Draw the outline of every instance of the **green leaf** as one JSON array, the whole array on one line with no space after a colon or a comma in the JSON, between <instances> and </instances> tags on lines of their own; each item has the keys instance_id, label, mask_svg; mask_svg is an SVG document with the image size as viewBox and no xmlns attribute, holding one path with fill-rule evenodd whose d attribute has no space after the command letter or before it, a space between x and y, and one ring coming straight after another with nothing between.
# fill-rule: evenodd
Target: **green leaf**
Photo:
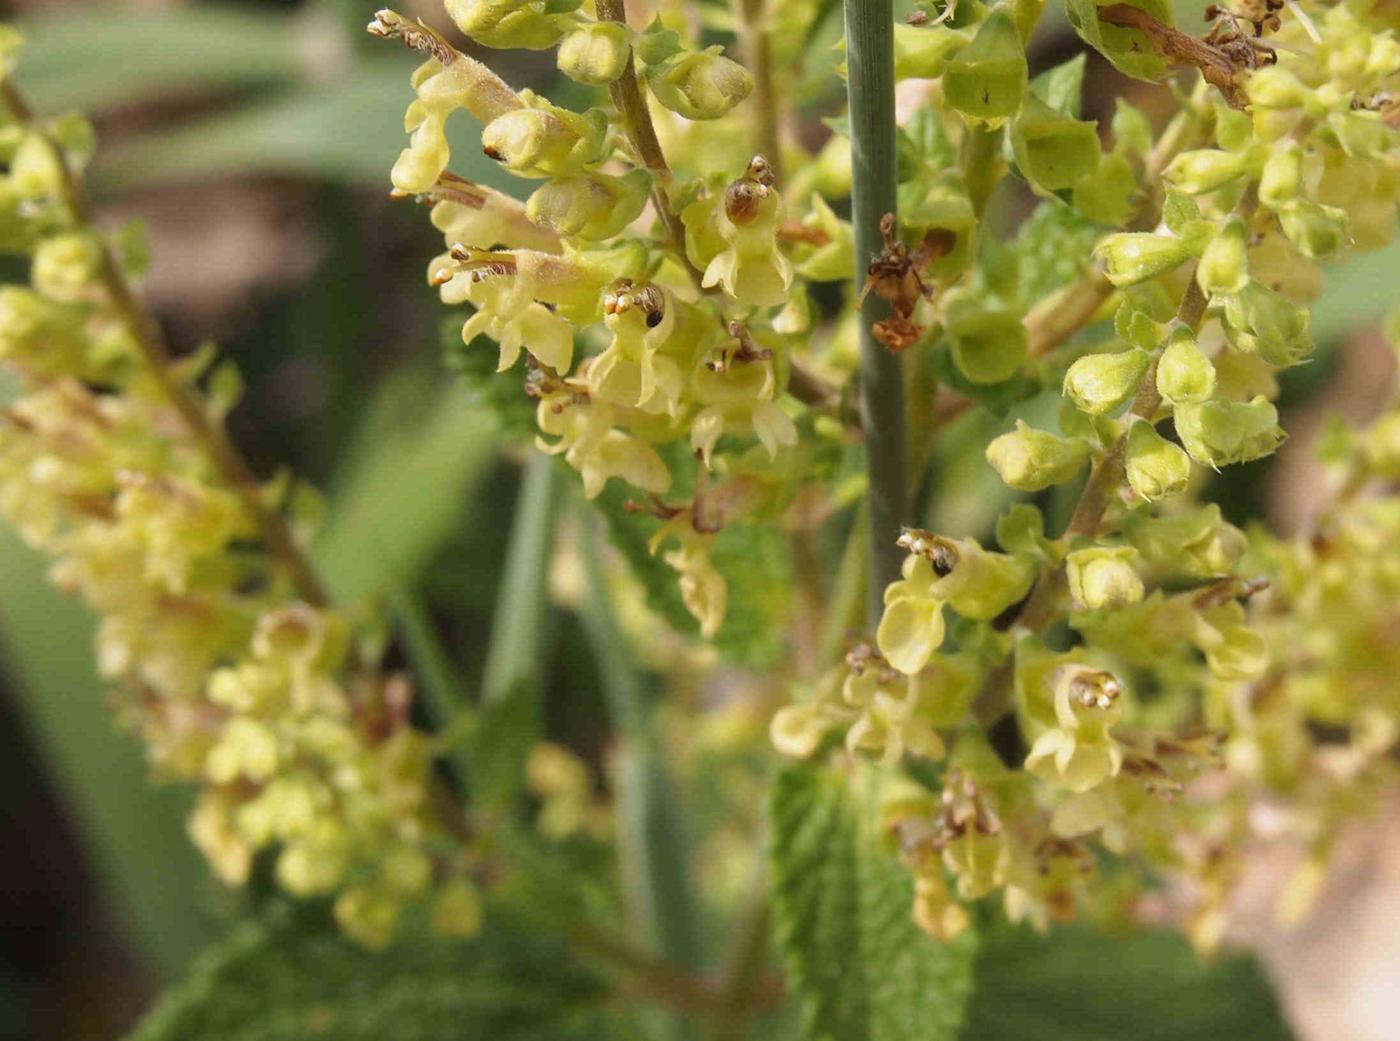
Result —
<instances>
[{"instance_id":1,"label":"green leaf","mask_svg":"<svg viewBox=\"0 0 1400 1041\"><path fill-rule=\"evenodd\" d=\"M495 433L490 418L471 408L467 393L455 384L437 392L416 384L394 382L382 394L387 398L398 395L399 423L372 420L370 435L349 453L330 495L326 524L313 547L313 555L339 602L349 603L410 585L470 509L472 492L495 455ZM388 401L377 408L388 411Z\"/></svg>"},{"instance_id":2,"label":"green leaf","mask_svg":"<svg viewBox=\"0 0 1400 1041\"><path fill-rule=\"evenodd\" d=\"M711 553L712 562L728 584L727 612L723 624L711 642L726 660L748 668L760 669L772 664L782 654L782 636L789 609L793 567L789 547L782 533L769 526L738 524L723 528ZM699 639L699 625L681 600L677 573L662 560L663 547L653 556L647 543L660 524L654 517L625 509L629 494L615 482L597 500L607 521L609 540L625 559L646 591L647 604L679 632Z\"/></svg>"},{"instance_id":3,"label":"green leaf","mask_svg":"<svg viewBox=\"0 0 1400 1041\"><path fill-rule=\"evenodd\" d=\"M533 931L522 935L496 923L474 942L448 941L421 934L406 936L388 951L372 953L346 940L327 920L323 910L278 906L259 920L247 922L197 961L187 981L166 996L129 1037L129 1041L300 1041L320 1037L342 1041L463 1041L592 1037L598 1025L584 1007L600 997L599 983L570 963L561 942Z\"/></svg>"},{"instance_id":4,"label":"green leaf","mask_svg":"<svg viewBox=\"0 0 1400 1041\"><path fill-rule=\"evenodd\" d=\"M1081 37L1127 75L1149 81L1158 81L1166 75L1169 66L1153 47L1152 42L1141 30L1124 28L1100 21L1098 17L1098 4L1093 0L1065 0L1065 9L1069 20ZM1124 0L1128 5L1140 8L1168 27L1174 24L1173 13L1169 0Z\"/></svg>"},{"instance_id":5,"label":"green leaf","mask_svg":"<svg viewBox=\"0 0 1400 1041\"><path fill-rule=\"evenodd\" d=\"M185 5L141 13L125 5L97 5L21 24L26 41L16 79L40 111L53 112L75 107L91 114L182 94L200 93L291 80L304 70L310 26L271 10Z\"/></svg>"},{"instance_id":6,"label":"green leaf","mask_svg":"<svg viewBox=\"0 0 1400 1041\"><path fill-rule=\"evenodd\" d=\"M962 1037L967 1041L1175 1041L1288 1041L1292 1036L1262 971L1251 959L1228 956L1204 965L1180 936L1160 930L1142 930L1123 935L1109 935L1085 926L1057 927L1042 937L1027 929L1004 926L984 934L976 968L976 985Z\"/></svg>"},{"instance_id":7,"label":"green leaf","mask_svg":"<svg viewBox=\"0 0 1400 1041\"><path fill-rule=\"evenodd\" d=\"M108 150L95 171L105 187L152 186L172 182L226 177L232 173L253 173L339 180L388 190L388 171L408 139L403 130L403 114L413 95L409 81L412 64L403 57L363 60L347 67L330 83L294 91L198 119ZM468 179L520 194L523 184L485 157L473 137L481 128L463 112L449 123L453 170Z\"/></svg>"},{"instance_id":8,"label":"green leaf","mask_svg":"<svg viewBox=\"0 0 1400 1041\"><path fill-rule=\"evenodd\" d=\"M776 921L790 976L802 1008L804 1035L809 1041L946 1041L958 1035L970 991L975 942L970 932L952 944L940 944L919 930L912 918L913 885L909 872L880 843L873 806L858 811L846 777L809 764L787 768L776 780L770 803Z\"/></svg>"}]
</instances>

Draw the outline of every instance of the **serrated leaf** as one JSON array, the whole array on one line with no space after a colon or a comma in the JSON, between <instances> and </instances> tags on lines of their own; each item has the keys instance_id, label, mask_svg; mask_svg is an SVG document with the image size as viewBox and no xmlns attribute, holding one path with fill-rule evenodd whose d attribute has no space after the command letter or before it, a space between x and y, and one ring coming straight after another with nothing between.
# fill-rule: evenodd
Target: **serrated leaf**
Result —
<instances>
[{"instance_id":1,"label":"serrated leaf","mask_svg":"<svg viewBox=\"0 0 1400 1041\"><path fill-rule=\"evenodd\" d=\"M1158 929L1113 936L1085 926L1055 927L1044 937L1023 928L1001 927L984 935L976 968L976 985L961 1038L965 1041L1177 1041L1287 1041L1291 1036L1275 998L1257 964L1244 957L1225 957L1204 965L1181 937Z\"/></svg>"},{"instance_id":2,"label":"serrated leaf","mask_svg":"<svg viewBox=\"0 0 1400 1041\"><path fill-rule=\"evenodd\" d=\"M908 871L880 844L872 806L859 813L845 776L807 764L786 769L776 780L770 801L775 912L783 952L801 1008L806 1041L946 1041L958 1035L970 991L975 942L970 932L951 944L940 944L921 931L912 919L913 884Z\"/></svg>"},{"instance_id":3,"label":"serrated leaf","mask_svg":"<svg viewBox=\"0 0 1400 1041\"><path fill-rule=\"evenodd\" d=\"M348 941L330 924L324 911L278 907L260 920L244 923L219 946L199 958L187 980L166 996L129 1037L130 1041L301 1041L318 1036L343 1041L470 1041L506 1039L589 1037L597 1024L581 1007L599 994L598 982L569 963L561 943L533 931L523 936L490 927L484 936L471 942L441 940L424 934L406 936L387 952L370 952Z\"/></svg>"}]
</instances>

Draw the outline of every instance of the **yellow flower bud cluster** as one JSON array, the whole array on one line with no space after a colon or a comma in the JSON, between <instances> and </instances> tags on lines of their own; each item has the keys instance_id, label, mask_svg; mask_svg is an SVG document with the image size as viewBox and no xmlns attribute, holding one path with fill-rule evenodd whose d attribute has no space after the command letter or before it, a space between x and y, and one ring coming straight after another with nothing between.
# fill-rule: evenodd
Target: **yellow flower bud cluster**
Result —
<instances>
[{"instance_id":1,"label":"yellow flower bud cluster","mask_svg":"<svg viewBox=\"0 0 1400 1041\"><path fill-rule=\"evenodd\" d=\"M189 831L223 881L237 886L247 880L255 853L275 849L275 877L293 895L334 895L336 914L348 933L369 945L384 946L406 907L427 901L442 928L458 934L475 929L475 892L467 856L429 800L431 757L428 739L407 723L412 687L363 658L344 617L327 607L296 543L285 488L258 485L234 452L221 423L232 402L228 370L214 370L201 390L211 358L170 359L132 287L134 272L111 240L93 225L78 175L86 153L65 143L75 136L12 106L4 133L18 141L0 177L0 197L24 200L8 215L6 249L28 254L31 284L0 286L0 359L18 379L19 395L0 413L0 510L30 545L50 556L54 584L83 600L99 618L96 651L101 673L121 689L120 714L144 737L155 772L202 786Z\"/></svg>"}]
</instances>

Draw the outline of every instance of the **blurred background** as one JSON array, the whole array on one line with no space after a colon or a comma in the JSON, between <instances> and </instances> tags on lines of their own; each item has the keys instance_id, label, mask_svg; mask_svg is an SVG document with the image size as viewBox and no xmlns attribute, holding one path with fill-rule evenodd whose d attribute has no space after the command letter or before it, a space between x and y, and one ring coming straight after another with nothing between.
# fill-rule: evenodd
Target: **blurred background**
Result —
<instances>
[{"instance_id":1,"label":"blurred background","mask_svg":"<svg viewBox=\"0 0 1400 1041\"><path fill-rule=\"evenodd\" d=\"M80 108L95 121L102 144L90 182L108 224L143 221L154 252L147 293L174 345L185 351L211 339L242 368L248 390L230 425L261 475L289 466L326 491L327 523L316 552L346 598L395 585L409 586L468 678L482 657L518 482L518 468L501 450L471 378L444 379L443 312L423 273L442 243L414 204L388 200L387 170L401 147L413 57L362 32L376 4L359 0L242 0L238 2L19 0L0 7L29 40L18 80L43 112ZM92 1039L118 1037L238 912L240 899L211 880L184 834L187 792L152 785L137 742L115 729L90 659L91 622L44 584L42 564L4 532L0 545L0 1038ZM1259 949L1301 1037L1353 1041L1400 1037L1400 831L1381 821L1353 836L1313 923L1285 937L1269 925L1270 894L1288 870L1287 856L1263 856L1238 937ZM1400 254L1394 248L1350 262L1314 313L1319 360L1293 372L1284 405L1293 440L1283 453L1233 484L1225 508L1236 523L1263 518L1287 531L1302 523L1318 483L1309 437L1333 411L1362 420L1377 410L1394 373L1374 323L1396 296ZM570 698L550 698L550 729L586 749L596 681L577 671L579 635L561 614L549 652L570 676ZM1129 89L1149 112L1172 104L1165 92L1125 82L1091 59L1085 116L1107 122L1114 94ZM511 53L492 60L514 85L545 89L555 77L551 56ZM802 99L814 125L833 108L829 61L812 60L812 88ZM1034 62L1048 67L1078 50L1062 21L1038 37ZM509 189L506 179L471 147L453 149L456 172ZM996 496L989 473L956 485L969 501ZM440 4L423 0L398 5L443 26ZM835 40L834 20L820 38Z\"/></svg>"}]
</instances>

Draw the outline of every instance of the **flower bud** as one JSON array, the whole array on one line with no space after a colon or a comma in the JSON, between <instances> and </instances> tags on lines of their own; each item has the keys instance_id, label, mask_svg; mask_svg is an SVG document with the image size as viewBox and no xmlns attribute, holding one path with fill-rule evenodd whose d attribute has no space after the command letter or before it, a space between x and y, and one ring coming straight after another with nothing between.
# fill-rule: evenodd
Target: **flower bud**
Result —
<instances>
[{"instance_id":1,"label":"flower bud","mask_svg":"<svg viewBox=\"0 0 1400 1041\"><path fill-rule=\"evenodd\" d=\"M1247 244L1244 222L1237 216L1232 216L1212 239L1207 243L1196 268L1195 277L1200 288L1208 297L1239 292L1244 288L1248 281Z\"/></svg>"},{"instance_id":2,"label":"flower bud","mask_svg":"<svg viewBox=\"0 0 1400 1041\"><path fill-rule=\"evenodd\" d=\"M1277 367L1294 365L1311 354L1313 347L1309 312L1273 290L1252 280L1243 290L1226 298L1224 312L1224 328L1230 344L1237 350L1256 354Z\"/></svg>"},{"instance_id":3,"label":"flower bud","mask_svg":"<svg viewBox=\"0 0 1400 1041\"><path fill-rule=\"evenodd\" d=\"M576 82L595 85L606 85L619 78L625 70L630 52L629 33L623 24L611 21L591 22L566 35L560 43L557 55L557 68Z\"/></svg>"},{"instance_id":4,"label":"flower bud","mask_svg":"<svg viewBox=\"0 0 1400 1041\"><path fill-rule=\"evenodd\" d=\"M1028 352L1028 335L1019 314L1004 308L987 307L965 296L950 303L948 310L947 329L953 360L964 377L974 384L983 385L999 383L1017 374L1026 360Z\"/></svg>"},{"instance_id":5,"label":"flower bud","mask_svg":"<svg viewBox=\"0 0 1400 1041\"><path fill-rule=\"evenodd\" d=\"M31 276L34 287L43 294L55 300L70 301L80 299L96 276L102 264L102 246L91 234L70 233L51 236L41 241L34 254Z\"/></svg>"},{"instance_id":6,"label":"flower bud","mask_svg":"<svg viewBox=\"0 0 1400 1041\"><path fill-rule=\"evenodd\" d=\"M593 124L585 117L541 107L529 107L507 112L488 123L482 133L483 150L487 156L498 161L514 172L530 176L573 173L585 163L595 159L606 135L606 125L599 123Z\"/></svg>"},{"instance_id":7,"label":"flower bud","mask_svg":"<svg viewBox=\"0 0 1400 1041\"><path fill-rule=\"evenodd\" d=\"M1125 524L1125 533L1153 569L1173 578L1195 582L1208 580L1230 574L1246 548L1246 538L1240 530L1224 521L1218 505L1212 504L1189 512L1170 517L1154 517L1145 510L1129 514Z\"/></svg>"},{"instance_id":8,"label":"flower bud","mask_svg":"<svg viewBox=\"0 0 1400 1041\"><path fill-rule=\"evenodd\" d=\"M1285 234L1305 257L1316 259L1335 253L1350 242L1349 224L1346 211L1333 206L1327 206L1301 198L1296 198L1277 210L1281 226Z\"/></svg>"},{"instance_id":9,"label":"flower bud","mask_svg":"<svg viewBox=\"0 0 1400 1041\"><path fill-rule=\"evenodd\" d=\"M38 133L29 133L24 138L10 163L9 180L20 198L28 200L58 197L62 191L63 177L62 161L57 151L49 141Z\"/></svg>"},{"instance_id":10,"label":"flower bud","mask_svg":"<svg viewBox=\"0 0 1400 1041\"><path fill-rule=\"evenodd\" d=\"M473 937L480 931L482 920L481 898L476 887L465 878L457 877L444 882L434 900L432 910L432 928L437 935L450 938L465 939Z\"/></svg>"},{"instance_id":11,"label":"flower bud","mask_svg":"<svg viewBox=\"0 0 1400 1041\"><path fill-rule=\"evenodd\" d=\"M1127 606L1141 601L1144 595L1143 581L1135 568L1139 558L1137 550L1130 546L1094 547L1068 553L1066 560L1066 571L1073 600L1088 610L1110 610Z\"/></svg>"},{"instance_id":12,"label":"flower bud","mask_svg":"<svg viewBox=\"0 0 1400 1041\"><path fill-rule=\"evenodd\" d=\"M749 95L753 86L753 79L745 68L723 55L721 47L715 46L700 52L680 52L660 63L646 67L647 81L657 99L668 108L689 119L708 120L722 117Z\"/></svg>"},{"instance_id":13,"label":"flower bud","mask_svg":"<svg viewBox=\"0 0 1400 1041\"><path fill-rule=\"evenodd\" d=\"M390 892L358 884L344 890L336 900L333 909L336 921L351 939L371 950L382 950L392 942L403 907L401 901Z\"/></svg>"},{"instance_id":14,"label":"flower bud","mask_svg":"<svg viewBox=\"0 0 1400 1041\"><path fill-rule=\"evenodd\" d=\"M1103 415L1118 410L1134 396L1150 363L1150 354L1139 348L1132 348L1122 352L1087 355L1076 360L1067 370L1063 384L1063 393L1082 411L1092 415Z\"/></svg>"},{"instance_id":15,"label":"flower bud","mask_svg":"<svg viewBox=\"0 0 1400 1041\"><path fill-rule=\"evenodd\" d=\"M567 23L543 0L445 0L446 11L463 33L486 47L541 50L554 46L563 34Z\"/></svg>"},{"instance_id":16,"label":"flower bud","mask_svg":"<svg viewBox=\"0 0 1400 1041\"><path fill-rule=\"evenodd\" d=\"M1192 195L1207 193L1222 187L1247 173L1248 161L1244 155L1217 149L1200 149L1180 153L1163 171L1163 178L1179 190Z\"/></svg>"},{"instance_id":17,"label":"flower bud","mask_svg":"<svg viewBox=\"0 0 1400 1041\"><path fill-rule=\"evenodd\" d=\"M553 229L563 236L576 236L591 240L602 240L618 234L639 215L646 204L651 185L651 176L645 169L635 169L620 177L591 173L548 181L531 196L526 205L526 215L534 224Z\"/></svg>"},{"instance_id":18,"label":"flower bud","mask_svg":"<svg viewBox=\"0 0 1400 1041\"><path fill-rule=\"evenodd\" d=\"M1279 65L1258 68L1249 75L1246 88L1253 105L1267 109L1281 109L1300 107L1306 99L1308 90L1293 72Z\"/></svg>"},{"instance_id":19,"label":"flower bud","mask_svg":"<svg viewBox=\"0 0 1400 1041\"><path fill-rule=\"evenodd\" d=\"M1114 285L1120 287L1136 284L1173 270L1187 260L1191 255L1188 247L1180 239L1148 233L1128 232L1108 236L1095 250L1096 255L1104 261L1108 279Z\"/></svg>"},{"instance_id":20,"label":"flower bud","mask_svg":"<svg viewBox=\"0 0 1400 1041\"><path fill-rule=\"evenodd\" d=\"M1162 437L1148 421L1140 421L1133 424L1129 432L1126 447L1126 475L1130 485L1137 495L1149 502L1178 494L1185 490L1191 471L1190 459L1183 449Z\"/></svg>"},{"instance_id":21,"label":"flower bud","mask_svg":"<svg viewBox=\"0 0 1400 1041\"><path fill-rule=\"evenodd\" d=\"M1246 403L1221 400L1179 406L1175 411L1175 425L1183 444L1194 460L1217 469L1223 465L1246 462L1269 455L1286 437L1277 424L1277 411L1274 405L1261 395Z\"/></svg>"},{"instance_id":22,"label":"flower bud","mask_svg":"<svg viewBox=\"0 0 1400 1041\"><path fill-rule=\"evenodd\" d=\"M1171 334L1158 362L1156 373L1156 387L1163 399L1172 404L1195 403L1207 400L1214 394L1216 383L1215 367L1198 345L1190 329L1181 327Z\"/></svg>"},{"instance_id":23,"label":"flower bud","mask_svg":"<svg viewBox=\"0 0 1400 1041\"><path fill-rule=\"evenodd\" d=\"M1049 106L1030 92L1021 111L1012 124L1010 136L1014 154L1022 174L1039 187L1051 192L1069 188L1097 172L1101 151L1095 123L1074 119Z\"/></svg>"},{"instance_id":24,"label":"flower bud","mask_svg":"<svg viewBox=\"0 0 1400 1041\"><path fill-rule=\"evenodd\" d=\"M1065 440L1047 432L1031 428L1018 419L1015 429L994 439L986 448L986 459L1006 484L1016 490L1032 492L1072 480L1088 462L1089 447L1081 441Z\"/></svg>"},{"instance_id":25,"label":"flower bud","mask_svg":"<svg viewBox=\"0 0 1400 1041\"><path fill-rule=\"evenodd\" d=\"M969 119L999 125L1019 111L1026 93L1028 78L1028 67L1022 42L1009 8L998 5L984 19L971 43L947 63L943 76L944 97L949 105Z\"/></svg>"},{"instance_id":26,"label":"flower bud","mask_svg":"<svg viewBox=\"0 0 1400 1041\"><path fill-rule=\"evenodd\" d=\"M1296 141L1288 140L1271 149L1263 167L1258 187L1258 195L1261 202L1272 208L1279 208L1296 198L1300 192L1302 176L1302 148Z\"/></svg>"}]
</instances>

